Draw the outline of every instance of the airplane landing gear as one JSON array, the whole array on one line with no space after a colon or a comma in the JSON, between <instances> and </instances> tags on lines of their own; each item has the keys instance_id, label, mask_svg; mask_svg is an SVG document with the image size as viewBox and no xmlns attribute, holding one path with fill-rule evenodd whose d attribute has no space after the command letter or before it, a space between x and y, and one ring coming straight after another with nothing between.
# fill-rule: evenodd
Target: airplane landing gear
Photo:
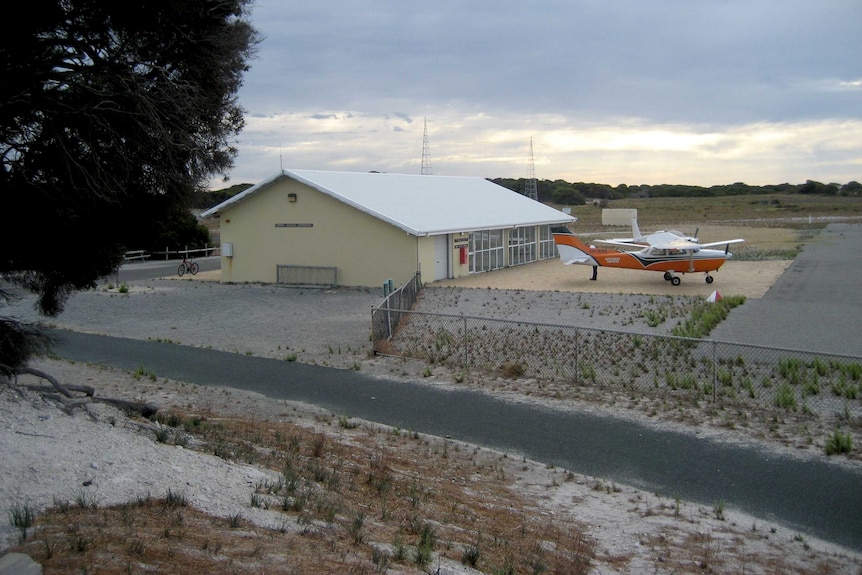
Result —
<instances>
[{"instance_id":1,"label":"airplane landing gear","mask_svg":"<svg viewBox=\"0 0 862 575\"><path fill-rule=\"evenodd\" d=\"M670 282L674 286L680 285L681 281L680 277L675 275L671 271L666 271L663 276L665 280Z\"/></svg>"},{"instance_id":2,"label":"airplane landing gear","mask_svg":"<svg viewBox=\"0 0 862 575\"><path fill-rule=\"evenodd\" d=\"M706 283L708 284L712 284L714 280L714 278L710 275L707 274L705 278Z\"/></svg>"}]
</instances>

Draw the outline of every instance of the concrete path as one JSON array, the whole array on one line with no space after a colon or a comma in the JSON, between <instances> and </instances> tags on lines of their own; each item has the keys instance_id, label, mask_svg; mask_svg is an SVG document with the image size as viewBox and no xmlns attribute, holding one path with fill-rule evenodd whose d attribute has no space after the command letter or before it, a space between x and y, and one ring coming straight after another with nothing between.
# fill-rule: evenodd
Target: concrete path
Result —
<instances>
[{"instance_id":1,"label":"concrete path","mask_svg":"<svg viewBox=\"0 0 862 575\"><path fill-rule=\"evenodd\" d=\"M374 378L357 372L178 345L63 331L54 352L60 357L132 370L143 366L162 377L203 385L231 387L254 391L273 398L307 402L342 414L438 436L447 436L516 454L590 476L629 485L670 498L679 497L711 508L719 502L792 531L821 538L862 551L862 471L828 461L786 457L756 448L729 445L670 431L661 431L624 420L503 401L475 391L446 389Z\"/></svg>"}]
</instances>

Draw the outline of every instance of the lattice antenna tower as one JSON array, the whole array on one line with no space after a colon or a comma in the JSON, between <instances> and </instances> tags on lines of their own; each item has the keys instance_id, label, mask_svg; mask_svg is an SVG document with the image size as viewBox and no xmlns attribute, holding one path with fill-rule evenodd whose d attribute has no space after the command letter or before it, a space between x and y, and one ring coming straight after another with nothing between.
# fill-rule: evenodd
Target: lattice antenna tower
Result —
<instances>
[{"instance_id":1,"label":"lattice antenna tower","mask_svg":"<svg viewBox=\"0 0 862 575\"><path fill-rule=\"evenodd\" d=\"M530 139L530 150L528 172L528 176L525 185L525 190L524 195L534 200L538 201L538 197L537 182L535 174L534 160L533 155L533 147L532 136Z\"/></svg>"},{"instance_id":2,"label":"lattice antenna tower","mask_svg":"<svg viewBox=\"0 0 862 575\"><path fill-rule=\"evenodd\" d=\"M427 118L424 121L423 146L422 153L421 170L420 175L432 175L432 170L430 156L430 152L427 128Z\"/></svg>"}]
</instances>

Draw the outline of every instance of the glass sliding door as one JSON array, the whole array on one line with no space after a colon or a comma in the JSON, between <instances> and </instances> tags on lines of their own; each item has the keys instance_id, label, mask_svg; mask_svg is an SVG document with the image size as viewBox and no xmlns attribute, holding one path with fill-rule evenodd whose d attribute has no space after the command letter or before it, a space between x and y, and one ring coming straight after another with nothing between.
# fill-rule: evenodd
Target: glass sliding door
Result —
<instances>
[{"instance_id":1,"label":"glass sliding door","mask_svg":"<svg viewBox=\"0 0 862 575\"><path fill-rule=\"evenodd\" d=\"M483 230L476 232L471 232L469 239L469 269L470 273L479 273L502 268L505 264L504 259L503 230Z\"/></svg>"}]
</instances>

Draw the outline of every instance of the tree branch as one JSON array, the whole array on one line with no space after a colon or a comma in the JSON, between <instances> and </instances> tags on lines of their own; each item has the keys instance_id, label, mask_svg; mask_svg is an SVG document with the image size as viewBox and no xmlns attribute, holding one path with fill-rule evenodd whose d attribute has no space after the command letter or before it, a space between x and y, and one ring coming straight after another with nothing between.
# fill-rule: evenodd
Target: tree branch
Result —
<instances>
[{"instance_id":1,"label":"tree branch","mask_svg":"<svg viewBox=\"0 0 862 575\"><path fill-rule=\"evenodd\" d=\"M84 409L92 419L96 419L94 413L89 410L89 404L96 402L108 404L129 413L136 413L146 418L150 418L158 412L158 407L153 403L132 401L112 398L96 397L94 387L85 385L69 384L65 385L49 374L40 370L29 367L21 367L13 371L16 376L26 374L35 376L49 381L58 393L43 393L43 397L50 399L60 404L65 412L70 415L74 409L80 407ZM85 397L74 397L72 392L85 393ZM40 386L43 391L45 388Z\"/></svg>"},{"instance_id":2,"label":"tree branch","mask_svg":"<svg viewBox=\"0 0 862 575\"><path fill-rule=\"evenodd\" d=\"M85 393L87 396L92 397L95 392L94 388L87 386L66 386L62 384L54 377L47 373L37 369L29 367L20 367L15 370L16 375L27 374L37 376L50 382L54 388L67 398L72 398L73 396L70 387L77 391Z\"/></svg>"}]
</instances>

